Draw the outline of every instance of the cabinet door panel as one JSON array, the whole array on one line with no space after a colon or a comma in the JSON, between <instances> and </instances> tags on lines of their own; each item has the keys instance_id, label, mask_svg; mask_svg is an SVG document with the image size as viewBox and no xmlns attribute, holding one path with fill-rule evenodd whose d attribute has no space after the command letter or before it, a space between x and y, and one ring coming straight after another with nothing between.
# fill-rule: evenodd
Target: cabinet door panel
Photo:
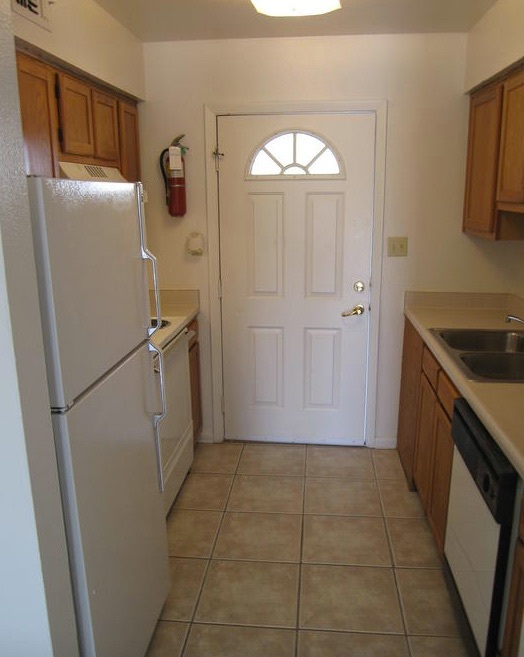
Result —
<instances>
[{"instance_id":1,"label":"cabinet door panel","mask_svg":"<svg viewBox=\"0 0 524 657\"><path fill-rule=\"evenodd\" d=\"M61 134L61 149L64 153L75 155L92 156L94 152L94 143L91 92L90 86L78 80L62 73L58 73L59 93L59 111Z\"/></svg>"},{"instance_id":2,"label":"cabinet door panel","mask_svg":"<svg viewBox=\"0 0 524 657\"><path fill-rule=\"evenodd\" d=\"M117 111L117 99L96 90L92 90L92 102L93 106L95 157L114 162L118 162L119 150L118 122Z\"/></svg>"},{"instance_id":3,"label":"cabinet door panel","mask_svg":"<svg viewBox=\"0 0 524 657\"><path fill-rule=\"evenodd\" d=\"M498 177L498 183L497 200L503 202L524 203L524 71L508 79L504 85L502 128Z\"/></svg>"},{"instance_id":4,"label":"cabinet door panel","mask_svg":"<svg viewBox=\"0 0 524 657\"><path fill-rule=\"evenodd\" d=\"M428 517L431 526L440 552L443 553L446 527L453 454L453 441L451 435L451 423L441 405L436 406L434 420L434 447L432 491Z\"/></svg>"},{"instance_id":5,"label":"cabinet door panel","mask_svg":"<svg viewBox=\"0 0 524 657\"><path fill-rule=\"evenodd\" d=\"M464 231L494 239L496 235L495 214L495 204L499 150L502 103L502 87L499 85L482 91L472 96L470 103L470 114L466 182L463 227Z\"/></svg>"},{"instance_id":6,"label":"cabinet door panel","mask_svg":"<svg viewBox=\"0 0 524 657\"><path fill-rule=\"evenodd\" d=\"M432 487L433 454L434 446L434 440L433 436L434 426L434 417L437 404L437 397L426 376L422 374L420 384L420 391L418 417L418 427L415 457L414 475L414 479L424 510L428 513Z\"/></svg>"},{"instance_id":7,"label":"cabinet door panel","mask_svg":"<svg viewBox=\"0 0 524 657\"><path fill-rule=\"evenodd\" d=\"M413 476L414 460L417 426L417 417L423 345L422 340L410 321L406 318L405 322L402 363L401 384L397 438L397 447L403 468L409 485L413 487Z\"/></svg>"},{"instance_id":8,"label":"cabinet door panel","mask_svg":"<svg viewBox=\"0 0 524 657\"><path fill-rule=\"evenodd\" d=\"M138 112L136 106L130 103L119 101L119 123L120 145L120 160L121 172L125 179L131 182L139 181L141 177L140 163Z\"/></svg>"},{"instance_id":9,"label":"cabinet door panel","mask_svg":"<svg viewBox=\"0 0 524 657\"><path fill-rule=\"evenodd\" d=\"M27 175L36 175L52 177L56 174L56 163L54 155L56 147L55 141L57 133L54 99L54 75L48 66L18 52L17 57L18 79L22 125L23 130L25 166Z\"/></svg>"},{"instance_id":10,"label":"cabinet door panel","mask_svg":"<svg viewBox=\"0 0 524 657\"><path fill-rule=\"evenodd\" d=\"M189 350L190 385L191 391L191 400L194 440L196 442L200 432L202 424L201 397L200 364L200 349L199 344L197 341Z\"/></svg>"}]
</instances>

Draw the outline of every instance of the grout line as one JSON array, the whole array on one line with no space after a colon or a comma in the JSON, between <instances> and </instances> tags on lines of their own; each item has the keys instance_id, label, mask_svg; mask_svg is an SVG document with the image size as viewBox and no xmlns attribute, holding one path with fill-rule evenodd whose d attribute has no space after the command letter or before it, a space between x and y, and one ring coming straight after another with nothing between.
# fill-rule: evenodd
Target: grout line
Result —
<instances>
[{"instance_id":1,"label":"grout line","mask_svg":"<svg viewBox=\"0 0 524 657\"><path fill-rule=\"evenodd\" d=\"M242 449L240 450L235 472L232 477L222 512L222 514L210 551L199 592L196 598L188 629L181 652L181 657L184 655L192 627L195 621L196 612L198 608L203 592L211 564L213 554L224 519L227 507L231 494L239 464L244 447L242 444Z\"/></svg>"}]
</instances>

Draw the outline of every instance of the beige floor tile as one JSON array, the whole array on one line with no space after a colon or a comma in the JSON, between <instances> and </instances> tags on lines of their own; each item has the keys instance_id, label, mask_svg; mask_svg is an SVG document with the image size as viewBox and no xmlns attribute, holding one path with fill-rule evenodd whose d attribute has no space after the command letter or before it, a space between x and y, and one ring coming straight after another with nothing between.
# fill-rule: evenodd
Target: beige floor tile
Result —
<instances>
[{"instance_id":1,"label":"beige floor tile","mask_svg":"<svg viewBox=\"0 0 524 657\"><path fill-rule=\"evenodd\" d=\"M194 624L191 629L184 657L294 657L295 652L295 634L293 630L230 626L217 626L201 624Z\"/></svg>"},{"instance_id":2,"label":"beige floor tile","mask_svg":"<svg viewBox=\"0 0 524 657\"><path fill-rule=\"evenodd\" d=\"M203 580L207 564L207 561L199 559L170 558L170 570L171 584L169 593L160 617L163 620L173 620L184 621L191 620Z\"/></svg>"},{"instance_id":3,"label":"beige floor tile","mask_svg":"<svg viewBox=\"0 0 524 657\"><path fill-rule=\"evenodd\" d=\"M387 523L391 537L394 562L396 567L407 567L440 568L442 564L432 533L425 519L411 518L388 518Z\"/></svg>"},{"instance_id":4,"label":"beige floor tile","mask_svg":"<svg viewBox=\"0 0 524 657\"><path fill-rule=\"evenodd\" d=\"M189 627L189 623L184 623L168 621L159 621L145 657L180 657L183 649L186 635Z\"/></svg>"},{"instance_id":5,"label":"beige floor tile","mask_svg":"<svg viewBox=\"0 0 524 657\"><path fill-rule=\"evenodd\" d=\"M405 616L407 630L408 634L455 637L459 636L458 624L453 611L450 597L445 582L442 571L438 570L412 569L400 569L396 571L398 584Z\"/></svg>"},{"instance_id":6,"label":"beige floor tile","mask_svg":"<svg viewBox=\"0 0 524 657\"><path fill-rule=\"evenodd\" d=\"M379 518L364 518L340 516L323 516L309 515L304 520L303 561L307 563L388 566L392 565L388 541L383 519Z\"/></svg>"},{"instance_id":7,"label":"beige floor tile","mask_svg":"<svg viewBox=\"0 0 524 657\"><path fill-rule=\"evenodd\" d=\"M410 637L411 651L412 657L468 657L470 654L461 638Z\"/></svg>"},{"instance_id":8,"label":"beige floor tile","mask_svg":"<svg viewBox=\"0 0 524 657\"><path fill-rule=\"evenodd\" d=\"M409 657L406 641L404 637L393 635L383 635L379 634L373 635L342 632L300 631L298 641L298 657Z\"/></svg>"},{"instance_id":9,"label":"beige floor tile","mask_svg":"<svg viewBox=\"0 0 524 657\"><path fill-rule=\"evenodd\" d=\"M305 473L305 462L306 446L278 445L245 445L238 469L238 474L253 474L282 475L291 476L296 475L303 476Z\"/></svg>"},{"instance_id":10,"label":"beige floor tile","mask_svg":"<svg viewBox=\"0 0 524 657\"><path fill-rule=\"evenodd\" d=\"M298 564L266 563L238 561L218 561L212 560L209 569L195 616L196 622L264 626L294 628L296 621L298 578Z\"/></svg>"},{"instance_id":11,"label":"beige floor tile","mask_svg":"<svg viewBox=\"0 0 524 657\"><path fill-rule=\"evenodd\" d=\"M328 478L319 478L307 477L306 481L305 500L305 513L323 515L383 516L377 486L375 481L355 480Z\"/></svg>"},{"instance_id":12,"label":"beige floor tile","mask_svg":"<svg viewBox=\"0 0 524 657\"><path fill-rule=\"evenodd\" d=\"M203 444L201 443L196 446L191 472L196 473L210 473L235 474L241 454L244 445L237 443Z\"/></svg>"},{"instance_id":13,"label":"beige floor tile","mask_svg":"<svg viewBox=\"0 0 524 657\"><path fill-rule=\"evenodd\" d=\"M405 481L379 480L379 489L384 509L384 514L388 517L423 518L425 515L417 492L410 492Z\"/></svg>"},{"instance_id":14,"label":"beige floor tile","mask_svg":"<svg viewBox=\"0 0 524 657\"><path fill-rule=\"evenodd\" d=\"M168 517L167 523L168 551L170 556L185 557L208 558L210 557L223 513L219 511L211 511L189 510L173 508Z\"/></svg>"},{"instance_id":15,"label":"beige floor tile","mask_svg":"<svg viewBox=\"0 0 524 657\"><path fill-rule=\"evenodd\" d=\"M375 449L371 451L376 473L378 479L391 479L404 481L405 477L397 450L393 449Z\"/></svg>"},{"instance_id":16,"label":"beige floor tile","mask_svg":"<svg viewBox=\"0 0 524 657\"><path fill-rule=\"evenodd\" d=\"M403 624L392 570L388 568L372 568L345 566L303 565L302 570L300 608L300 629L326 629L348 631L398 634L403 632Z\"/></svg>"},{"instance_id":17,"label":"beige floor tile","mask_svg":"<svg viewBox=\"0 0 524 657\"><path fill-rule=\"evenodd\" d=\"M363 479L374 479L374 472L370 450L365 448L349 447L326 447L308 446L307 451L307 466L306 470L307 476L322 477L333 477Z\"/></svg>"},{"instance_id":18,"label":"beige floor tile","mask_svg":"<svg viewBox=\"0 0 524 657\"><path fill-rule=\"evenodd\" d=\"M214 558L262 561L292 562L300 562L300 553L302 522L302 515L227 512L223 521L215 549L213 554Z\"/></svg>"},{"instance_id":19,"label":"beige floor tile","mask_svg":"<svg viewBox=\"0 0 524 657\"><path fill-rule=\"evenodd\" d=\"M302 513L303 505L303 477L263 476L236 475L227 509L229 511L235 511L281 513Z\"/></svg>"},{"instance_id":20,"label":"beige floor tile","mask_svg":"<svg viewBox=\"0 0 524 657\"><path fill-rule=\"evenodd\" d=\"M233 478L231 475L215 474L190 474L186 479L175 502L175 508L199 510L223 510L225 507L231 484Z\"/></svg>"}]
</instances>

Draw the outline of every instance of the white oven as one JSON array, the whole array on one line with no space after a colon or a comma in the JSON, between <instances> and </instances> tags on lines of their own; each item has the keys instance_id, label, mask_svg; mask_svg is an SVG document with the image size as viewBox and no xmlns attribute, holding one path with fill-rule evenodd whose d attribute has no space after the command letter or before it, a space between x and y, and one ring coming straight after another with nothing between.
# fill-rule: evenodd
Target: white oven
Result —
<instances>
[{"instance_id":1,"label":"white oven","mask_svg":"<svg viewBox=\"0 0 524 657\"><path fill-rule=\"evenodd\" d=\"M158 425L162 466L162 478L165 512L168 513L190 467L193 459L193 430L191 408L188 343L189 335L187 329L182 327L187 318L175 317L163 317L163 326L152 334L150 341L161 351L163 366L165 415ZM159 361L154 367L160 385L161 368Z\"/></svg>"}]
</instances>

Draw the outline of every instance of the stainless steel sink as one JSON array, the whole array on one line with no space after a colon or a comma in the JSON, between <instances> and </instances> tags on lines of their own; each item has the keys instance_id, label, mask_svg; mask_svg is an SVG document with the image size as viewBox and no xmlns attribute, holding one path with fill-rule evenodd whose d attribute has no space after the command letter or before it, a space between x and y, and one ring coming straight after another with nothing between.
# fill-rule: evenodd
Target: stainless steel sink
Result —
<instances>
[{"instance_id":1,"label":"stainless steel sink","mask_svg":"<svg viewBox=\"0 0 524 657\"><path fill-rule=\"evenodd\" d=\"M469 379L490 382L524 382L524 331L477 329L430 329L432 333L446 350L454 361Z\"/></svg>"},{"instance_id":2,"label":"stainless steel sink","mask_svg":"<svg viewBox=\"0 0 524 657\"><path fill-rule=\"evenodd\" d=\"M509 382L524 382L524 353L463 353L459 357L465 365L478 377L494 381Z\"/></svg>"},{"instance_id":3,"label":"stainless steel sink","mask_svg":"<svg viewBox=\"0 0 524 657\"><path fill-rule=\"evenodd\" d=\"M484 352L494 352L517 353L524 352L524 332L500 330L460 329L445 329L436 331L436 335L440 337L449 347L461 351Z\"/></svg>"}]
</instances>

